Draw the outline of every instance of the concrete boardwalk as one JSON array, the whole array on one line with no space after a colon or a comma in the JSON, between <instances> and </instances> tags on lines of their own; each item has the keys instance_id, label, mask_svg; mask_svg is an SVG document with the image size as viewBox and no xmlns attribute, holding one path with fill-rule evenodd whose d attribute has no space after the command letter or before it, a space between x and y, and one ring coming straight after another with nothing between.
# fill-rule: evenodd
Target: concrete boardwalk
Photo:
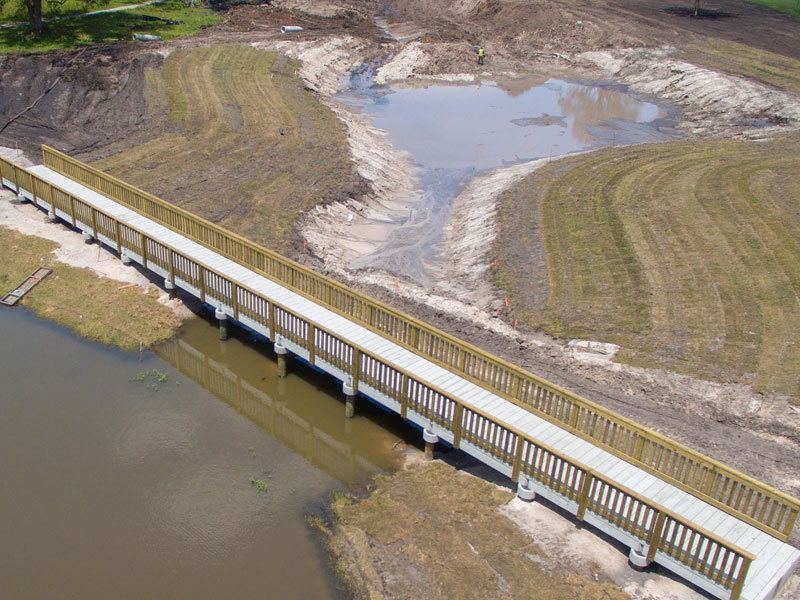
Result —
<instances>
[{"instance_id":1,"label":"concrete boardwalk","mask_svg":"<svg viewBox=\"0 0 800 600\"><path fill-rule=\"evenodd\" d=\"M572 458L620 487L629 489L755 556L747 574L740 596L748 600L769 600L800 561L800 552L761 530L723 511L517 405L510 402L409 350L144 216L44 166L35 166L29 171L120 221L134 227L178 252L253 290L271 302L290 307L294 313L334 334L336 338L358 345L388 365L395 365L471 407L492 416L492 421L515 429ZM718 598L729 598L731 591L693 568L698 561L677 560L674 556L660 550L653 555L654 561ZM617 526L612 519L587 509L584 520L641 553L646 541ZM575 514L580 510L576 501L540 481L520 474L520 484ZM312 361L314 366L346 382L349 376L332 360L311 357L308 350L284 337L274 340L301 358ZM465 437L460 440L459 448L505 474L512 475L512 465L499 459ZM448 442L453 442L453 432L409 408L405 418ZM358 384L358 392L398 413L402 411L396 399L363 381ZM239 313L240 322L266 336L274 337L266 326ZM177 276L174 284L199 297L202 290ZM704 547L690 547L694 542L688 540L679 553L699 555ZM208 297L206 302L233 318L232 309ZM648 515L636 513L643 531L652 527ZM169 276L165 269L149 263L148 268L162 276ZM123 253L141 264L143 258L128 248ZM96 237L115 250L117 243L101 235ZM599 495L611 493L598 487L596 502L609 504ZM92 233L92 224L76 222L76 227ZM630 500L612 509L622 514ZM58 217L71 222L71 217L58 209ZM46 201L37 198L36 205L50 209ZM682 526L673 523L669 526L679 530ZM30 200L30 192L22 191Z\"/></svg>"}]
</instances>

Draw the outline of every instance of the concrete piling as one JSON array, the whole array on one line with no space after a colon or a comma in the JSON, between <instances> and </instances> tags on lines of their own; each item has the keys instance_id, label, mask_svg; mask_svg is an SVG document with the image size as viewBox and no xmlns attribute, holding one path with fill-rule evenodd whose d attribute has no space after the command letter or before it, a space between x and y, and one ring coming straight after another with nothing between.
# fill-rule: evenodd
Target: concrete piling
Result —
<instances>
[{"instance_id":1,"label":"concrete piling","mask_svg":"<svg viewBox=\"0 0 800 600\"><path fill-rule=\"evenodd\" d=\"M287 362L286 362L288 351L285 346L282 345L279 338L274 345L274 350L277 356L277 365L278 377L281 378L285 377L287 373Z\"/></svg>"},{"instance_id":2,"label":"concrete piling","mask_svg":"<svg viewBox=\"0 0 800 600\"><path fill-rule=\"evenodd\" d=\"M128 255L123 252L121 255L121 260L122 264L128 266L132 264L132 259Z\"/></svg>"},{"instance_id":3,"label":"concrete piling","mask_svg":"<svg viewBox=\"0 0 800 600\"><path fill-rule=\"evenodd\" d=\"M536 494L534 490L530 485L528 480L519 479L517 486L517 496L522 500L527 502L531 502L536 498Z\"/></svg>"},{"instance_id":4,"label":"concrete piling","mask_svg":"<svg viewBox=\"0 0 800 600\"><path fill-rule=\"evenodd\" d=\"M49 210L48 214L48 218L49 222L54 223L58 223L59 219L55 212Z\"/></svg>"},{"instance_id":5,"label":"concrete piling","mask_svg":"<svg viewBox=\"0 0 800 600\"><path fill-rule=\"evenodd\" d=\"M94 240L94 236L90 231L86 230L87 231L83 231L82 235L83 239L86 244L92 244Z\"/></svg>"},{"instance_id":6,"label":"concrete piling","mask_svg":"<svg viewBox=\"0 0 800 600\"><path fill-rule=\"evenodd\" d=\"M167 278L164 283L164 286L168 293L170 299L175 299L177 296L177 289L175 285L171 280Z\"/></svg>"},{"instance_id":7,"label":"concrete piling","mask_svg":"<svg viewBox=\"0 0 800 600\"><path fill-rule=\"evenodd\" d=\"M228 336L228 318L226 313L218 308L215 311L215 316L219 323L219 336L221 341L227 340Z\"/></svg>"},{"instance_id":8,"label":"concrete piling","mask_svg":"<svg viewBox=\"0 0 800 600\"><path fill-rule=\"evenodd\" d=\"M345 417L348 419L353 418L355 413L355 404L356 392L352 384L352 381L347 381L343 383L343 392L345 396Z\"/></svg>"},{"instance_id":9,"label":"concrete piling","mask_svg":"<svg viewBox=\"0 0 800 600\"><path fill-rule=\"evenodd\" d=\"M429 461L434 459L434 452L435 446L439 441L439 437L432 431L426 428L423 431L423 439L425 443L425 459Z\"/></svg>"},{"instance_id":10,"label":"concrete piling","mask_svg":"<svg viewBox=\"0 0 800 600\"><path fill-rule=\"evenodd\" d=\"M643 570L649 566L650 562L647 557L647 550L642 543L630 548L629 559L631 566L639 570Z\"/></svg>"}]
</instances>

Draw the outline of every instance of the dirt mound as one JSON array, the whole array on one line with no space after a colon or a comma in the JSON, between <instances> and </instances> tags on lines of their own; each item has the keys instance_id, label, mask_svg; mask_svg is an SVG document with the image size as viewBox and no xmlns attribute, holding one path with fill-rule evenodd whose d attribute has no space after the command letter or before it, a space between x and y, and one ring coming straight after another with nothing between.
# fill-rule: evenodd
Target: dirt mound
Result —
<instances>
[{"instance_id":1,"label":"dirt mound","mask_svg":"<svg viewBox=\"0 0 800 600\"><path fill-rule=\"evenodd\" d=\"M143 121L147 108L145 93L144 68L161 64L162 56L156 53L144 53L133 47L110 46L87 49L75 52L32 55L0 56L0 127L11 121L0 136L0 145L21 147L31 156L37 156L42 143L53 145L66 152L83 151L104 145L132 134Z\"/></svg>"}]
</instances>

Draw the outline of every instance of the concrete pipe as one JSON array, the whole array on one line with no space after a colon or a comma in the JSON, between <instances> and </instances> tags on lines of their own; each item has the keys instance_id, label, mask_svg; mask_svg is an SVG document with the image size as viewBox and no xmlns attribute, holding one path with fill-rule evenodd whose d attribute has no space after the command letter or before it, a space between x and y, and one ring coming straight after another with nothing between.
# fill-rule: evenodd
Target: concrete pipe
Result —
<instances>
[{"instance_id":1,"label":"concrete pipe","mask_svg":"<svg viewBox=\"0 0 800 600\"><path fill-rule=\"evenodd\" d=\"M303 31L303 28L298 26L282 26L281 29L281 33L295 32L299 32Z\"/></svg>"}]
</instances>

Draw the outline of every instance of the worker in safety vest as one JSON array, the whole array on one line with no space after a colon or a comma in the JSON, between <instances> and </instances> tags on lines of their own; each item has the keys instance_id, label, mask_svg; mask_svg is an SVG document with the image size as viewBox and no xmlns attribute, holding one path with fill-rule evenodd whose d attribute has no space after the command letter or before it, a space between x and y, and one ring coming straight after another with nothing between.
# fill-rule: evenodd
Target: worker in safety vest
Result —
<instances>
[{"instance_id":1,"label":"worker in safety vest","mask_svg":"<svg viewBox=\"0 0 800 600\"><path fill-rule=\"evenodd\" d=\"M477 51L477 60L478 64L484 64L484 60L485 54L483 47L479 47Z\"/></svg>"}]
</instances>

